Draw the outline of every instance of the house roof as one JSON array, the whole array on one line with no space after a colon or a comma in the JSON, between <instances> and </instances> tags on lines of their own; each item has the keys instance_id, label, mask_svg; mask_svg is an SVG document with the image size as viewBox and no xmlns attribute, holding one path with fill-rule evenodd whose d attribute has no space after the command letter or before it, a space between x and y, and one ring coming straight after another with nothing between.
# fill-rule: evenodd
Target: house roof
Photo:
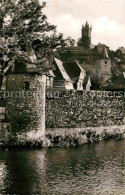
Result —
<instances>
[{"instance_id":1,"label":"house roof","mask_svg":"<svg viewBox=\"0 0 125 195\"><path fill-rule=\"evenodd\" d=\"M77 82L78 82L80 75L81 71L86 72L85 70L86 68L87 72L91 71L89 72L95 71L95 66L90 64L79 64L77 61L67 62L64 63L59 60L55 58L55 60L57 67L55 72L54 73L56 77L57 80L60 80L65 79L66 81L66 76L65 78L64 74L68 75L68 76L72 81L76 83ZM91 86L91 82L90 75L92 74L87 74L84 79L83 83L86 84L88 84L88 82ZM63 71L61 70L63 69ZM62 74L61 72L62 71Z\"/></svg>"},{"instance_id":2,"label":"house roof","mask_svg":"<svg viewBox=\"0 0 125 195\"><path fill-rule=\"evenodd\" d=\"M56 71L54 72L55 75L59 79L59 75L60 75L60 79L61 79L61 75L62 75L65 80L69 80L70 79L71 82L71 80L75 82L77 82L79 78L81 71L84 71L85 72L85 70L80 65L77 61L72 61L72 62L65 62L64 63L63 62L55 58L55 62L56 62L57 68ZM61 75L60 74L59 72L61 72Z\"/></svg>"},{"instance_id":3,"label":"house roof","mask_svg":"<svg viewBox=\"0 0 125 195\"><path fill-rule=\"evenodd\" d=\"M77 81L79 79L80 73L82 69L81 68L78 64L78 63L74 61L75 62L71 62L63 63L65 69L70 78L74 81Z\"/></svg>"},{"instance_id":4,"label":"house roof","mask_svg":"<svg viewBox=\"0 0 125 195\"><path fill-rule=\"evenodd\" d=\"M108 55L107 48L105 47L104 46L103 51L101 57L101 59L110 59Z\"/></svg>"},{"instance_id":5,"label":"house roof","mask_svg":"<svg viewBox=\"0 0 125 195\"><path fill-rule=\"evenodd\" d=\"M62 80L60 79L64 79L64 80L72 82L71 78L70 77L67 73L66 68L65 70L65 66L63 66L63 62L60 60L56 58L54 58L54 60L57 66L56 71L55 69L54 73L57 79Z\"/></svg>"},{"instance_id":6,"label":"house roof","mask_svg":"<svg viewBox=\"0 0 125 195\"><path fill-rule=\"evenodd\" d=\"M40 74L44 72L43 71L42 67L36 66L36 64L34 63L29 63L21 61L13 60L12 62L11 60L5 68L4 67L3 74L19 74L17 73L21 74L25 74L29 73L36 74L34 73ZM47 73L45 72L43 73L45 74Z\"/></svg>"}]
</instances>

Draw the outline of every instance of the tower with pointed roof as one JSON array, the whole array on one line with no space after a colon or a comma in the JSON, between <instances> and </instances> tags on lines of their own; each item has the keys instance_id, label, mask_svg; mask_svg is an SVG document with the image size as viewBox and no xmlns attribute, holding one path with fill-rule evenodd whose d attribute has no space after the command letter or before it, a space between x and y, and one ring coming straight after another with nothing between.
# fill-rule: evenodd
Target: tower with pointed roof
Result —
<instances>
[{"instance_id":1,"label":"tower with pointed roof","mask_svg":"<svg viewBox=\"0 0 125 195\"><path fill-rule=\"evenodd\" d=\"M81 43L83 47L83 48L88 49L90 49L91 41L91 32L92 30L91 25L90 27L87 21L85 25L86 26L82 25L82 34Z\"/></svg>"},{"instance_id":2,"label":"tower with pointed roof","mask_svg":"<svg viewBox=\"0 0 125 195\"><path fill-rule=\"evenodd\" d=\"M110 80L111 74L111 60L108 55L108 52L106 47L103 47L103 49L99 62L98 60L99 74L101 78L102 76L104 83L105 85L105 83L109 78Z\"/></svg>"}]
</instances>

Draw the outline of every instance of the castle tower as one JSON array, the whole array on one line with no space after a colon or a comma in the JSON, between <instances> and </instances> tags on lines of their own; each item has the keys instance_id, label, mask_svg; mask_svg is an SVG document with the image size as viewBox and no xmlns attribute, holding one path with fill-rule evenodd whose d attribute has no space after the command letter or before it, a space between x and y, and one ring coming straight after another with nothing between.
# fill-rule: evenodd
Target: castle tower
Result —
<instances>
[{"instance_id":1,"label":"castle tower","mask_svg":"<svg viewBox=\"0 0 125 195\"><path fill-rule=\"evenodd\" d=\"M23 64L17 64L18 68L14 64L14 68L9 70L6 74L6 91L5 95L6 103L6 121L11 124L11 132L26 133L35 140L35 135L38 139L38 134L40 137L44 136L45 132L45 92L46 76L35 67L35 65L27 65L23 68ZM34 132L34 136L33 137L32 132Z\"/></svg>"},{"instance_id":2,"label":"castle tower","mask_svg":"<svg viewBox=\"0 0 125 195\"><path fill-rule=\"evenodd\" d=\"M105 84L107 80L111 78L111 60L108 55L108 52L106 47L103 47L103 49L101 57L98 63L100 77L104 78L103 79L104 84Z\"/></svg>"},{"instance_id":3,"label":"castle tower","mask_svg":"<svg viewBox=\"0 0 125 195\"><path fill-rule=\"evenodd\" d=\"M83 48L90 49L91 41L91 33L92 29L89 25L87 21L85 25L86 26L82 25L82 34L81 43L83 47Z\"/></svg>"}]
</instances>

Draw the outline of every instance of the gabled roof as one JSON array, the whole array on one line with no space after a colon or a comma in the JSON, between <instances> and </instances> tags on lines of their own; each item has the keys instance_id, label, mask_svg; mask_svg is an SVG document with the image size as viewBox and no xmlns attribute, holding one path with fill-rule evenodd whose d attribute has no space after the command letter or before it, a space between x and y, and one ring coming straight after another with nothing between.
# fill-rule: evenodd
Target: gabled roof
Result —
<instances>
[{"instance_id":1,"label":"gabled roof","mask_svg":"<svg viewBox=\"0 0 125 195\"><path fill-rule=\"evenodd\" d=\"M69 76L73 81L77 81L79 78L81 71L84 71L82 69L76 61L71 62L63 63L63 65L66 71Z\"/></svg>"},{"instance_id":2,"label":"gabled roof","mask_svg":"<svg viewBox=\"0 0 125 195\"><path fill-rule=\"evenodd\" d=\"M91 81L90 76L92 72L96 70L96 67L93 65L83 64L85 65L81 64L80 64L76 61L71 62L67 62L63 63L63 62L55 58L54 60L55 60L57 67L55 72L54 73L56 77L57 80L65 80L63 79L70 81L71 83L71 80L76 83L78 82L80 75L81 72L86 72L85 69L87 69L88 73L90 71L91 73L86 75L83 81L83 83L84 85L89 84L91 87ZM88 67L90 68L88 72L88 68Z\"/></svg>"},{"instance_id":3,"label":"gabled roof","mask_svg":"<svg viewBox=\"0 0 125 195\"><path fill-rule=\"evenodd\" d=\"M76 61L76 62L79 67L81 71L85 72L85 71L81 65Z\"/></svg>"},{"instance_id":4,"label":"gabled roof","mask_svg":"<svg viewBox=\"0 0 125 195\"><path fill-rule=\"evenodd\" d=\"M60 60L56 58L54 58L54 60L57 66L55 72L54 70L55 77L56 75L57 79L60 79L58 80L64 79L64 80L72 82L72 81L70 77L67 73L67 70L66 72L64 65L63 67L63 62Z\"/></svg>"},{"instance_id":5,"label":"gabled roof","mask_svg":"<svg viewBox=\"0 0 125 195\"><path fill-rule=\"evenodd\" d=\"M42 67L37 66L35 63L32 63L24 62L20 60L21 61L13 60L12 61L11 60L5 68L4 67L3 74L14 74L12 73L17 74L17 73L21 74L25 74L30 73L36 74L35 73L39 74L44 73L43 72ZM44 72L45 75L47 73L45 72Z\"/></svg>"},{"instance_id":6,"label":"gabled roof","mask_svg":"<svg viewBox=\"0 0 125 195\"><path fill-rule=\"evenodd\" d=\"M72 80L73 82L77 82L79 80L80 74L81 72L85 72L84 68L76 61L68 62L64 62L64 63L60 60L55 58L55 60L57 67L55 71L54 72L54 73L56 77L56 79L61 80L63 79L68 80L70 79L70 81Z\"/></svg>"}]
</instances>

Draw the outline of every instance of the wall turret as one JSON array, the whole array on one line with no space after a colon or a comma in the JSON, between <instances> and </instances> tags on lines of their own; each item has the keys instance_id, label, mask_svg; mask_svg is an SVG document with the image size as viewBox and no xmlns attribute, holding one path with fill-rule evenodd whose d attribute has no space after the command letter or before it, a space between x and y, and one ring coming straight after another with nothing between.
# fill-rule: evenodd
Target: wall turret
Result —
<instances>
[{"instance_id":1,"label":"wall turret","mask_svg":"<svg viewBox=\"0 0 125 195\"><path fill-rule=\"evenodd\" d=\"M45 134L45 92L46 76L34 66L34 70L33 67L29 70L28 64L25 69L22 68L22 71L16 71L20 69L17 69L11 70L6 73L6 90L5 94L6 102L6 120L11 126L11 131L14 132L30 132L32 131L38 133L42 136Z\"/></svg>"}]
</instances>

